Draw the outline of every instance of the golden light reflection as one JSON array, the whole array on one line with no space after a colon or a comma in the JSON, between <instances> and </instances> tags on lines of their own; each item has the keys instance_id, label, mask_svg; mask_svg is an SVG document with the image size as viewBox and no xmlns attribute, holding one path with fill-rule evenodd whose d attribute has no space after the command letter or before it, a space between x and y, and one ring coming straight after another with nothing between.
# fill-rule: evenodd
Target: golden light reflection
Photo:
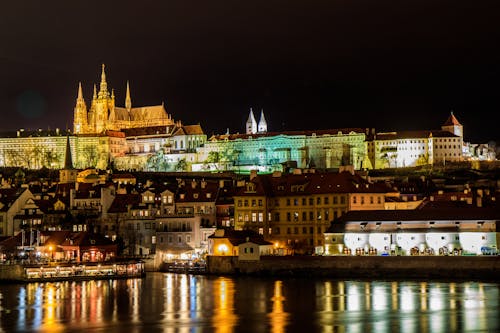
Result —
<instances>
[{"instance_id":1,"label":"golden light reflection","mask_svg":"<svg viewBox=\"0 0 500 333\"><path fill-rule=\"evenodd\" d=\"M272 311L268 315L270 320L271 328L271 333L281 333L286 332L286 328L290 314L285 311L284 310L283 302L285 301L285 297L283 295L283 288L282 281L278 280L274 282L274 293L271 299L273 303L272 306Z\"/></svg>"},{"instance_id":2,"label":"golden light reflection","mask_svg":"<svg viewBox=\"0 0 500 333\"><path fill-rule=\"evenodd\" d=\"M233 332L233 329L237 322L238 316L234 312L234 295L235 297L234 280L222 277L214 280L214 314L212 320L213 327L215 328L215 332L224 333L229 332Z\"/></svg>"},{"instance_id":3,"label":"golden light reflection","mask_svg":"<svg viewBox=\"0 0 500 333\"><path fill-rule=\"evenodd\" d=\"M45 287L44 300L44 307L43 325L41 331L48 332L60 332L64 331L64 325L57 321L59 317L60 319L60 314L55 312L61 308L57 305L58 300L56 296L57 288L53 283L47 283Z\"/></svg>"},{"instance_id":4,"label":"golden light reflection","mask_svg":"<svg viewBox=\"0 0 500 333\"><path fill-rule=\"evenodd\" d=\"M391 309L394 311L398 309L398 283L396 282L392 282L391 285L391 301L392 305Z\"/></svg>"},{"instance_id":5,"label":"golden light reflection","mask_svg":"<svg viewBox=\"0 0 500 333\"><path fill-rule=\"evenodd\" d=\"M254 331L285 332L290 329L291 319L302 315L299 311L309 311L316 321L310 329L319 328L321 332L329 333L374 331L378 333L391 332L395 328L404 333L471 331L495 331L498 326L498 318L495 312L499 305L500 293L498 284L471 282L464 283L424 282L402 282L320 281L306 282L299 295L306 297L304 292L311 292L311 299L297 298L296 285L284 281L259 281L254 285L242 284L241 280L233 278L196 278L190 275L174 274L161 275L163 292L148 295L156 298L151 304L161 302L158 307L148 307L150 299L143 299L146 292L140 279L121 281L93 281L46 283L30 283L19 287L17 294L10 295L1 290L0 306L15 315L11 327L4 327L10 323L7 311L0 311L0 318L4 332L17 331L59 332L66 330L82 331L102 327L104 332L107 324L125 320L131 328L144 327L145 321L156 317L163 333L185 333L202 331L209 326L212 331L223 333L232 332L254 318L260 318L260 326L253 326ZM251 291L239 296L235 292L242 287L251 287ZM260 299L265 299L265 307L260 306Z\"/></svg>"}]
</instances>

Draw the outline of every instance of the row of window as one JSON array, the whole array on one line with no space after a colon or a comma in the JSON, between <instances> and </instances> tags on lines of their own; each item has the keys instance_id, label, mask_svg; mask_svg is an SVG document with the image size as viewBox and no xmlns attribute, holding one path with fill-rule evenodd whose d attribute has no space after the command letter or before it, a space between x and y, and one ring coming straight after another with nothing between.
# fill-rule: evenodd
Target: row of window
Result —
<instances>
[{"instance_id":1,"label":"row of window","mask_svg":"<svg viewBox=\"0 0 500 333\"><path fill-rule=\"evenodd\" d=\"M327 221L330 220L330 209L325 209L323 210L316 210L316 214L314 211L304 211L300 213L296 211L292 212L286 212L286 222L309 222L321 220L323 219ZM253 212L249 214L238 213L237 218L238 222L264 222L263 217L265 213L259 212ZM273 219L271 219L271 213L268 213L268 219L271 223L271 221L281 222L281 213L276 211L273 215ZM335 219L341 215L343 211L339 211L333 210L333 219Z\"/></svg>"},{"instance_id":2,"label":"row of window","mask_svg":"<svg viewBox=\"0 0 500 333\"><path fill-rule=\"evenodd\" d=\"M326 196L324 197L316 197L316 199L312 197L306 198L290 198L282 199L286 206L300 206L298 205L307 206L312 206L316 203L317 206L322 204L326 205L330 204L330 197ZM237 207L263 207L263 199L245 199L243 200L237 200ZM333 196L332 202L335 206L340 203L341 205L345 205L346 201L346 196ZM274 206L280 206L280 199L274 199Z\"/></svg>"},{"instance_id":3,"label":"row of window","mask_svg":"<svg viewBox=\"0 0 500 333\"><path fill-rule=\"evenodd\" d=\"M286 230L286 234L314 234L314 227L302 227L301 229L298 227L287 227ZM276 227L275 229L274 227L274 232L277 236L278 235L282 232L281 231L280 227ZM322 229L321 227L317 227L317 234L322 234Z\"/></svg>"},{"instance_id":4,"label":"row of window","mask_svg":"<svg viewBox=\"0 0 500 333\"><path fill-rule=\"evenodd\" d=\"M159 239L159 243L168 243L173 244L175 238L176 243L178 244L182 244L184 241L185 239L185 243L190 243L191 241L191 235L177 235L176 236L174 239L174 235L168 235L168 237L160 236ZM186 237L184 238L183 236L184 236Z\"/></svg>"},{"instance_id":5,"label":"row of window","mask_svg":"<svg viewBox=\"0 0 500 333\"><path fill-rule=\"evenodd\" d=\"M352 202L353 204L357 204L358 200L358 197L356 196L352 196ZM365 196L360 196L360 203L361 205L365 204ZM372 196L369 197L369 202L370 204L374 204L374 197ZM382 200L381 196L378 196L377 199L377 204L382 204Z\"/></svg>"}]
</instances>

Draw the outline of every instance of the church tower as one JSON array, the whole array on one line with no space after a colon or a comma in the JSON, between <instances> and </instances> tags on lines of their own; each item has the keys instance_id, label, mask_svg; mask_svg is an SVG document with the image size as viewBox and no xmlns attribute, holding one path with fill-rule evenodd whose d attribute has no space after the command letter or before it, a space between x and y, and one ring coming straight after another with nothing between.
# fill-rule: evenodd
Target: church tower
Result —
<instances>
[{"instance_id":1,"label":"church tower","mask_svg":"<svg viewBox=\"0 0 500 333\"><path fill-rule=\"evenodd\" d=\"M132 106L131 98L130 96L130 92L129 81L127 81L126 92L125 107L129 113L130 113Z\"/></svg>"},{"instance_id":2,"label":"church tower","mask_svg":"<svg viewBox=\"0 0 500 333\"><path fill-rule=\"evenodd\" d=\"M109 113L110 108L113 106L114 102L108 91L107 86L105 70L105 66L103 63L102 68L100 87L95 104L95 133L101 133L106 130Z\"/></svg>"},{"instance_id":3,"label":"church tower","mask_svg":"<svg viewBox=\"0 0 500 333\"><path fill-rule=\"evenodd\" d=\"M450 115L446 121L441 127L443 131L447 131L454 134L454 135L458 136L463 139L463 127L456 118L453 113L453 111L451 111Z\"/></svg>"},{"instance_id":4,"label":"church tower","mask_svg":"<svg viewBox=\"0 0 500 333\"><path fill-rule=\"evenodd\" d=\"M263 109L261 109L261 113L258 125L258 133L266 133L267 131L267 122L264 115Z\"/></svg>"},{"instance_id":5,"label":"church tower","mask_svg":"<svg viewBox=\"0 0 500 333\"><path fill-rule=\"evenodd\" d=\"M250 108L250 111L248 119L246 123L246 134L253 134L257 133L257 124L252 108Z\"/></svg>"},{"instance_id":6,"label":"church tower","mask_svg":"<svg viewBox=\"0 0 500 333\"><path fill-rule=\"evenodd\" d=\"M65 161L64 168L59 171L59 182L62 183L72 183L76 182L77 176L77 170L73 168L72 157L71 153L70 140L68 135L67 137L66 148Z\"/></svg>"},{"instance_id":7,"label":"church tower","mask_svg":"<svg viewBox=\"0 0 500 333\"><path fill-rule=\"evenodd\" d=\"M88 124L87 121L87 108L83 96L81 83L80 81L78 89L78 93L74 110L74 118L73 131L75 134L84 133L86 130Z\"/></svg>"}]
</instances>

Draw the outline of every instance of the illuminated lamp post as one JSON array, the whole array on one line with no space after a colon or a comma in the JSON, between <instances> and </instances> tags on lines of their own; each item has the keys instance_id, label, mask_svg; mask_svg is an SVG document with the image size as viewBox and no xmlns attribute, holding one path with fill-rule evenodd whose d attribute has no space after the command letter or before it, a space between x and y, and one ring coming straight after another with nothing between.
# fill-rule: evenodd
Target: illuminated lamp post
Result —
<instances>
[{"instance_id":1,"label":"illuminated lamp post","mask_svg":"<svg viewBox=\"0 0 500 333\"><path fill-rule=\"evenodd\" d=\"M49 254L51 255L49 255L51 262L53 259L53 247L51 244L49 247L48 245Z\"/></svg>"}]
</instances>

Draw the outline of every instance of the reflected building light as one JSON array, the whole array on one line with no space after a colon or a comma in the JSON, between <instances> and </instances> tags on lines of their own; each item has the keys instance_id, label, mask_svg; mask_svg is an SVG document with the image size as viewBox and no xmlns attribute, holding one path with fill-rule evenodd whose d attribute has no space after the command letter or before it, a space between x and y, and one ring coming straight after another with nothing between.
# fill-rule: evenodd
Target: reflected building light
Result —
<instances>
[{"instance_id":1,"label":"reflected building light","mask_svg":"<svg viewBox=\"0 0 500 333\"><path fill-rule=\"evenodd\" d=\"M131 319L132 323L136 323L140 322L140 304L139 300L140 300L138 283L139 279L130 279L132 280L127 280L127 283L129 291L129 301L131 305L131 314L132 318Z\"/></svg>"},{"instance_id":2,"label":"reflected building light","mask_svg":"<svg viewBox=\"0 0 500 333\"><path fill-rule=\"evenodd\" d=\"M332 285L330 281L326 281L324 284L324 294L325 302L324 311L329 312L333 311L333 300L332 289Z\"/></svg>"},{"instance_id":3,"label":"reflected building light","mask_svg":"<svg viewBox=\"0 0 500 333\"><path fill-rule=\"evenodd\" d=\"M171 274L166 274L164 292L164 304L163 306L164 310L162 314L163 320L165 322L169 322L169 323L175 319L174 306L174 299L173 294L174 290L173 285L173 275Z\"/></svg>"},{"instance_id":4,"label":"reflected building light","mask_svg":"<svg viewBox=\"0 0 500 333\"><path fill-rule=\"evenodd\" d=\"M396 282L392 282L391 285L391 308L393 311L397 311L398 309L398 283Z\"/></svg>"},{"instance_id":5,"label":"reflected building light","mask_svg":"<svg viewBox=\"0 0 500 333\"><path fill-rule=\"evenodd\" d=\"M441 287L438 283L437 285L431 285L429 291L429 307L431 311L438 311L443 309L444 307L443 293L441 291Z\"/></svg>"},{"instance_id":6,"label":"reflected building light","mask_svg":"<svg viewBox=\"0 0 500 333\"><path fill-rule=\"evenodd\" d=\"M36 284L35 296L34 301L34 312L33 325L32 325L35 330L39 329L42 324L43 298L43 288L38 284Z\"/></svg>"},{"instance_id":7,"label":"reflected building light","mask_svg":"<svg viewBox=\"0 0 500 333\"><path fill-rule=\"evenodd\" d=\"M286 327L288 320L289 314L284 311L283 303L285 300L282 293L282 281L277 280L274 284L274 293L271 299L273 303L272 308L272 312L268 315L270 320L271 328L271 333L281 333L286 332Z\"/></svg>"},{"instance_id":8,"label":"reflected building light","mask_svg":"<svg viewBox=\"0 0 500 333\"><path fill-rule=\"evenodd\" d=\"M197 307L197 300L198 296L197 287L197 280L194 276L190 276L189 283L189 307L190 315L189 317L193 319L197 318L198 314Z\"/></svg>"},{"instance_id":9,"label":"reflected building light","mask_svg":"<svg viewBox=\"0 0 500 333\"><path fill-rule=\"evenodd\" d=\"M364 284L365 294L365 308L366 310L370 310L371 308L371 285L369 282L365 282Z\"/></svg>"},{"instance_id":10,"label":"reflected building light","mask_svg":"<svg viewBox=\"0 0 500 333\"><path fill-rule=\"evenodd\" d=\"M455 283L450 283L449 286L449 290L450 298L449 296L450 304L450 309L455 310L456 308L456 287Z\"/></svg>"},{"instance_id":11,"label":"reflected building light","mask_svg":"<svg viewBox=\"0 0 500 333\"><path fill-rule=\"evenodd\" d=\"M58 322L58 318L59 319L56 315L57 302L56 295L56 288L53 283L49 283L45 285L45 289L44 305L45 311L43 317L44 317L43 322L43 329L48 332L60 332L64 331L64 326Z\"/></svg>"},{"instance_id":12,"label":"reflected building light","mask_svg":"<svg viewBox=\"0 0 500 333\"><path fill-rule=\"evenodd\" d=\"M347 287L347 311L359 311L361 308L360 302L360 298L361 296L359 291L359 287L356 282L350 282Z\"/></svg>"},{"instance_id":13,"label":"reflected building light","mask_svg":"<svg viewBox=\"0 0 500 333\"><path fill-rule=\"evenodd\" d=\"M387 308L388 302L387 297L388 299L387 291L383 286L379 285L374 285L373 288L372 297L373 309L379 311L388 309Z\"/></svg>"},{"instance_id":14,"label":"reflected building light","mask_svg":"<svg viewBox=\"0 0 500 333\"><path fill-rule=\"evenodd\" d=\"M88 285L87 281L83 281L81 285L81 312L81 319L85 320L89 319L87 317L87 299L88 301L87 290Z\"/></svg>"},{"instance_id":15,"label":"reflected building light","mask_svg":"<svg viewBox=\"0 0 500 333\"><path fill-rule=\"evenodd\" d=\"M215 332L224 333L232 332L238 318L234 312L234 281L222 277L214 281L214 312L212 320Z\"/></svg>"},{"instance_id":16,"label":"reflected building light","mask_svg":"<svg viewBox=\"0 0 500 333\"><path fill-rule=\"evenodd\" d=\"M340 296L339 297L339 311L344 312L346 307L346 303L345 286L345 282L341 281L339 281L338 284L338 292Z\"/></svg>"},{"instance_id":17,"label":"reflected building light","mask_svg":"<svg viewBox=\"0 0 500 333\"><path fill-rule=\"evenodd\" d=\"M411 286L407 285L402 285L400 289L400 302L401 310L404 312L410 312L416 310L416 303L414 295L414 291L412 290Z\"/></svg>"},{"instance_id":18,"label":"reflected building light","mask_svg":"<svg viewBox=\"0 0 500 333\"><path fill-rule=\"evenodd\" d=\"M27 309L26 298L27 297L26 293L26 289L25 287L21 287L18 294L19 304L18 309L19 307L19 313L17 323L17 327L19 331L25 331L26 329L26 313ZM3 297L2 293L0 293L0 311L4 310L3 309L1 303L1 301Z\"/></svg>"},{"instance_id":19,"label":"reflected building light","mask_svg":"<svg viewBox=\"0 0 500 333\"><path fill-rule=\"evenodd\" d=\"M112 280L111 285L111 289L113 292L113 302L112 317L112 321L113 323L117 323L118 321L118 295L117 282L116 280Z\"/></svg>"},{"instance_id":20,"label":"reflected building light","mask_svg":"<svg viewBox=\"0 0 500 333\"><path fill-rule=\"evenodd\" d=\"M96 285L95 281L89 281L87 284L89 298L88 302L89 312L88 321L91 323L97 323L98 320L97 315L98 317L96 306L97 306L96 302L97 294Z\"/></svg>"},{"instance_id":21,"label":"reflected building light","mask_svg":"<svg viewBox=\"0 0 500 333\"><path fill-rule=\"evenodd\" d=\"M427 292L427 284L426 282L422 282L420 285L420 304L421 302L420 309L423 311L427 311L427 299L428 301Z\"/></svg>"},{"instance_id":22,"label":"reflected building light","mask_svg":"<svg viewBox=\"0 0 500 333\"><path fill-rule=\"evenodd\" d=\"M190 295L189 293L188 278L186 274L182 274L181 276L180 274L180 280L179 287L180 295L179 299L180 305L178 312L177 310L178 315L178 319L184 320L189 319L189 299Z\"/></svg>"}]
</instances>

